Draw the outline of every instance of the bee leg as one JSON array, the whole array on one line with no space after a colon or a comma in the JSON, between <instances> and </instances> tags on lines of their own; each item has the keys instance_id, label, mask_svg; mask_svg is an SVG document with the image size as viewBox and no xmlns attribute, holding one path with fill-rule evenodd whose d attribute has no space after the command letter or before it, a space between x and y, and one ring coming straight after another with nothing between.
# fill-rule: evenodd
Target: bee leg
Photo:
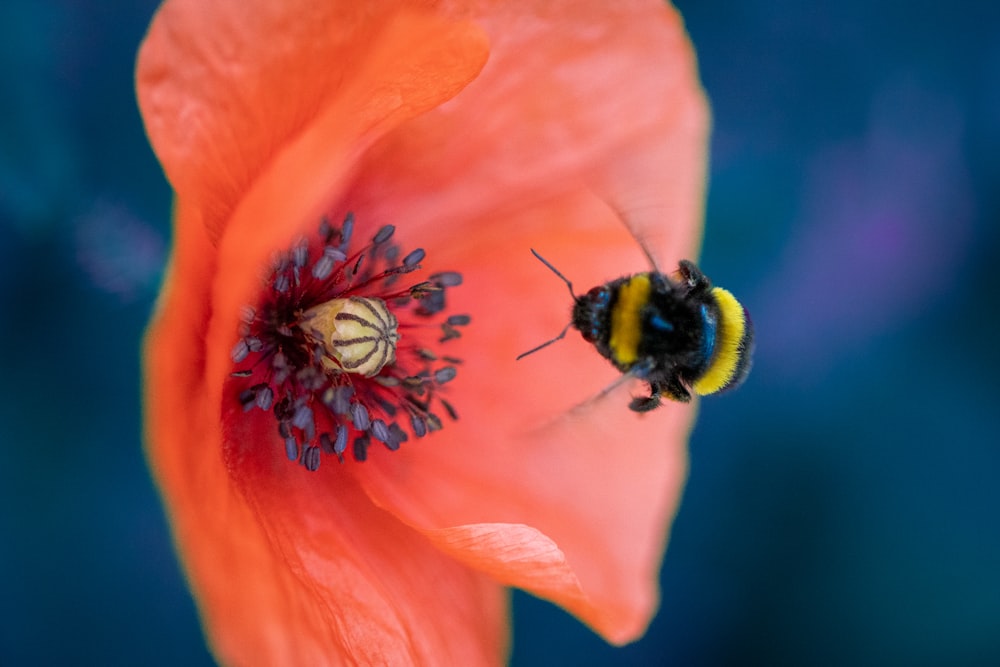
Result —
<instances>
[{"instance_id":1,"label":"bee leg","mask_svg":"<svg viewBox=\"0 0 1000 667\"><path fill-rule=\"evenodd\" d=\"M661 405L661 396L673 397L669 392L668 383L660 380L649 380L650 394L648 397L637 397L633 398L629 405L630 410L641 413L652 411ZM682 392L684 387L681 387Z\"/></svg>"},{"instance_id":2,"label":"bee leg","mask_svg":"<svg viewBox=\"0 0 1000 667\"><path fill-rule=\"evenodd\" d=\"M684 279L691 293L707 293L711 286L711 282L701 271L696 265L688 260L681 260L679 264L679 271Z\"/></svg>"},{"instance_id":3,"label":"bee leg","mask_svg":"<svg viewBox=\"0 0 1000 667\"><path fill-rule=\"evenodd\" d=\"M634 397L629 404L629 409L638 413L648 412L658 407L661 403L659 395L653 392L649 397Z\"/></svg>"},{"instance_id":4,"label":"bee leg","mask_svg":"<svg viewBox=\"0 0 1000 667\"><path fill-rule=\"evenodd\" d=\"M651 384L651 391L655 392L659 395L674 401L686 403L691 400L691 396L689 392L676 375L660 381Z\"/></svg>"}]
</instances>

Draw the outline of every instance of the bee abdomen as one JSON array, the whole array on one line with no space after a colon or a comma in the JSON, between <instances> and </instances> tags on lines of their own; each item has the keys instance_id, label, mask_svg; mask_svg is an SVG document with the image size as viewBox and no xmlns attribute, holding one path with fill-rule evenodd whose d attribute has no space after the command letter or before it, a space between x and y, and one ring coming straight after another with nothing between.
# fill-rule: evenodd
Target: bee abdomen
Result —
<instances>
[{"instance_id":1,"label":"bee abdomen","mask_svg":"<svg viewBox=\"0 0 1000 667\"><path fill-rule=\"evenodd\" d=\"M744 380L750 370L753 342L753 328L746 309L726 290L715 286L710 293L718 308L718 317L714 327L706 327L706 340L711 334L713 348L704 372L690 385L696 394L705 395L736 387Z\"/></svg>"}]
</instances>

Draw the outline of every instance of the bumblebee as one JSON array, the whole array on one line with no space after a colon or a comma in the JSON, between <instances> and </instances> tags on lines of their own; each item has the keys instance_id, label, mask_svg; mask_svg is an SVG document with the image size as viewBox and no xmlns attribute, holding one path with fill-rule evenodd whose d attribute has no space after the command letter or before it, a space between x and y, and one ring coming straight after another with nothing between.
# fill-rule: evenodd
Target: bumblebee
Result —
<instances>
[{"instance_id":1,"label":"bumblebee","mask_svg":"<svg viewBox=\"0 0 1000 667\"><path fill-rule=\"evenodd\" d=\"M689 402L692 394L705 395L735 388L744 381L750 370L754 339L752 323L747 311L727 290L714 286L695 264L687 260L680 261L676 279L654 270L619 278L595 287L580 296L575 293L571 282L532 248L534 256L566 283L574 300L570 322L558 336L516 357L520 359L563 338L570 327L574 328L623 374L623 378L634 377L649 383L650 396L632 398L629 408L639 413L651 411L660 405L661 397L680 402Z\"/></svg>"}]
</instances>

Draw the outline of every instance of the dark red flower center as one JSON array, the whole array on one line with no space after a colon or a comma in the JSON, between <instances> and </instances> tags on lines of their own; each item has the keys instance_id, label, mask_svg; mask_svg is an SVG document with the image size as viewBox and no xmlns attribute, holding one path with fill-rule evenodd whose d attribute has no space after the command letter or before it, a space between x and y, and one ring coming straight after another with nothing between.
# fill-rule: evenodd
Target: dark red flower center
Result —
<instances>
[{"instance_id":1,"label":"dark red flower center","mask_svg":"<svg viewBox=\"0 0 1000 667\"><path fill-rule=\"evenodd\" d=\"M342 463L349 444L355 461L364 461L373 440L394 451L408 438L407 430L418 438L443 427L437 407L455 419L455 410L441 395L441 386L455 377L460 359L440 355L426 344L428 330L437 329L436 344L460 336L458 328L470 322L467 315L444 316L447 289L461 284L461 275L452 271L433 274L427 280L400 288L400 278L420 268L426 252L419 248L403 256L393 239L394 226L384 225L364 247L351 252L354 217L349 212L339 228L324 220L315 239L301 239L275 258L273 269L257 306L244 309L239 339L231 354L236 367L227 400L237 401L245 412L257 409L272 412L288 458L312 470L318 469L322 453L336 456Z\"/></svg>"}]
</instances>

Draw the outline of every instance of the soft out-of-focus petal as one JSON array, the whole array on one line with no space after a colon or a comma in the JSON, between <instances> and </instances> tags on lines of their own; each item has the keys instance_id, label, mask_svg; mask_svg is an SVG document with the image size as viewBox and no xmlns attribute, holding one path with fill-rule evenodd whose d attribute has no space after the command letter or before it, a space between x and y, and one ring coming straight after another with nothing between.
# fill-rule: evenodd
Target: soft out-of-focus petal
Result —
<instances>
[{"instance_id":1,"label":"soft out-of-focus petal","mask_svg":"<svg viewBox=\"0 0 1000 667\"><path fill-rule=\"evenodd\" d=\"M695 254L700 237L709 111L698 79L693 50L678 13L663 2L561 1L542 3L479 2L473 12L490 37L491 56L482 73L458 97L390 133L365 154L356 186L348 193L353 206L381 219L406 221L409 232L427 226L426 234L449 242L470 231L471 223L483 215L525 210L537 202L573 190L590 189L624 215L626 221L647 243L667 271L678 258ZM647 268L637 262L612 269L614 273Z\"/></svg>"},{"instance_id":2,"label":"soft out-of-focus petal","mask_svg":"<svg viewBox=\"0 0 1000 667\"><path fill-rule=\"evenodd\" d=\"M270 460L266 440L227 434L257 451L240 459L232 452L224 463L219 407L240 305L250 302L268 253L285 246L307 219L312 226L365 145L399 122L455 94L483 65L487 45L479 28L421 12L366 16L370 28L327 14L316 16L320 3L213 4L211 9L184 1L167 3L154 23L141 54L137 77L140 99L152 141L177 192L176 246L169 277L146 341L147 430L151 463L168 504L175 534L218 657L231 663L310 664L342 660L495 663L506 653L505 599L500 587L436 551L425 539L370 503L350 481L316 491L287 477L300 471L292 465L263 471L254 465ZM333 54L298 48L303 43L330 46L323 31L340 30L349 44ZM249 420L232 420L256 434L266 427ZM464 622L462 637L451 637L448 628ZM317 39L305 39L302 32L319 31ZM323 530L313 530L316 516L322 517Z\"/></svg>"},{"instance_id":3,"label":"soft out-of-focus petal","mask_svg":"<svg viewBox=\"0 0 1000 667\"><path fill-rule=\"evenodd\" d=\"M559 242L550 259L570 276L614 275L614 266L638 266L643 256L605 204L587 194L507 219L504 233L493 236L477 256L471 242L455 251L469 263L461 267L468 281L485 285L477 293L455 291L459 312L472 312L477 334L457 341L458 355L466 359L461 373L449 386L461 416L437 439L417 442L390 456L377 456L356 472L376 502L425 532L444 550L509 584L521 586L566 607L611 641L626 642L641 634L656 608L658 571L667 529L678 504L686 472L686 440L693 413L689 407L671 404L639 418L627 411L628 385L575 411L574 406L595 396L619 376L575 331L551 347L511 365L516 354L556 334L568 321L570 300L563 285L523 249ZM473 553L451 543L472 529L481 544ZM498 266L484 258L491 256L510 258ZM540 532L529 537L522 524ZM548 305L541 313L536 301Z\"/></svg>"},{"instance_id":4,"label":"soft out-of-focus petal","mask_svg":"<svg viewBox=\"0 0 1000 667\"><path fill-rule=\"evenodd\" d=\"M423 530L445 550L508 583L524 587L567 607L612 641L629 641L642 633L656 606L657 575L667 527L677 506L686 470L686 439L694 411L674 404L640 418L626 410L627 387L568 415L571 407L598 394L618 373L572 330L563 341L515 364L513 357L558 333L567 322L571 303L564 286L527 252L535 247L572 280L578 293L618 275L649 269L648 262L621 219L646 243L663 270L673 270L679 258L696 256L700 234L708 116L689 44L676 13L657 3L618 5L575 3L573 11L556 8L521 20L516 31L502 31L502 15L485 20L494 54L480 77L453 101L391 132L368 153L350 197L374 217L408 222L399 231L463 274L476 289L455 292L455 309L472 314L475 338L458 342L466 364L451 390L462 418L432 443L421 443L358 472L375 501Z\"/></svg>"},{"instance_id":5,"label":"soft out-of-focus petal","mask_svg":"<svg viewBox=\"0 0 1000 667\"><path fill-rule=\"evenodd\" d=\"M171 0L161 8L141 50L137 74L139 100L150 139L180 199L197 201L210 236L217 240L233 211L253 183L293 142L306 143L333 164L343 165L347 146L359 151L364 145L352 145L367 132L386 127L439 103L456 93L479 71L488 53L484 36L477 26L393 2L347 3L294 0L277 3L264 0L214 2L207 6L199 0ZM323 182L323 172L311 177Z\"/></svg>"},{"instance_id":6,"label":"soft out-of-focus petal","mask_svg":"<svg viewBox=\"0 0 1000 667\"><path fill-rule=\"evenodd\" d=\"M374 11L346 17L327 4L300 0L254 8L241 3L212 3L211 29L205 29L205 8L197 1L175 0L162 7L140 52L137 74L139 100L152 142L176 191L174 272L161 302L171 293L180 293L178 310L200 309L204 316L186 319L194 326L213 326L201 363L210 363L209 402L219 402L241 305L252 303L270 255L288 246L295 235L312 231L366 147L396 125L453 96L478 73L487 55L487 41L478 26L415 10ZM318 58L340 74L310 75ZM312 42L332 42L316 53ZM229 36L233 43L215 39L216 32ZM213 311L224 316L210 320Z\"/></svg>"},{"instance_id":7,"label":"soft out-of-focus petal","mask_svg":"<svg viewBox=\"0 0 1000 667\"><path fill-rule=\"evenodd\" d=\"M219 278L213 298L217 310L229 316L216 319L209 331L209 374L223 379L230 365L228 353L233 343L240 306L254 301L255 292L261 285L262 270L277 249L289 247L297 235L313 234L322 215L345 201L340 193L363 151L382 134L434 104L441 104L478 72L486 52L484 35L474 26L416 13L395 14L377 42L368 46L368 55L358 76L359 84L341 95L286 144L244 194L228 222L219 247ZM361 215L356 230L358 239L368 239L384 221ZM209 400L222 399L217 392ZM429 76L440 71L440 77Z\"/></svg>"},{"instance_id":8,"label":"soft out-of-focus petal","mask_svg":"<svg viewBox=\"0 0 1000 667\"><path fill-rule=\"evenodd\" d=\"M164 385L199 392L198 369L162 353L147 360L147 429L154 434L150 454L171 511L173 527L191 579L196 588L206 632L216 656L226 664L336 664L346 660L372 664L497 664L506 653L506 596L494 582L445 557L425 539L387 513L374 507L343 467L329 466L305 476L302 468L261 455L261 440L254 435L275 428L268 416L258 412L230 422L247 433L226 433L229 442L243 443L247 451L229 451L223 461L223 438L216 423L199 418L197 404L175 392L157 392ZM189 329L176 319L165 318L152 330L147 344L155 349L159 341L188 344L193 342ZM234 481L227 472L239 470Z\"/></svg>"},{"instance_id":9,"label":"soft out-of-focus petal","mask_svg":"<svg viewBox=\"0 0 1000 667\"><path fill-rule=\"evenodd\" d=\"M534 246L574 281L578 292L618 275L650 268L617 213L646 241L663 269L696 252L700 227L707 113L689 44L674 10L657 2L450 3L372 4L296 3L169 1L143 46L138 75L140 100L152 141L177 192L177 243L171 274L146 344L149 451L210 636L221 659L313 664L325 655L463 665L503 658L503 595L486 577L529 590L563 605L613 642L627 642L642 633L658 602L656 578L667 530L683 486L691 408L670 406L641 417L627 411L627 385L582 410L569 410L613 382L618 374L576 335L516 364L514 356L554 335L567 323L570 301L564 286L527 252ZM255 416L227 421L238 432L219 433L222 394L240 306L251 302L270 254L313 229L323 211L355 209L362 237L391 222L404 245L426 247L435 268L460 270L466 283L450 297L453 312L471 313L473 325L450 353L466 360L446 395L460 413L460 421L393 454L377 448L366 464L325 465L312 476L283 459L273 424ZM464 634L445 645L448 624L460 624Z\"/></svg>"}]
</instances>

